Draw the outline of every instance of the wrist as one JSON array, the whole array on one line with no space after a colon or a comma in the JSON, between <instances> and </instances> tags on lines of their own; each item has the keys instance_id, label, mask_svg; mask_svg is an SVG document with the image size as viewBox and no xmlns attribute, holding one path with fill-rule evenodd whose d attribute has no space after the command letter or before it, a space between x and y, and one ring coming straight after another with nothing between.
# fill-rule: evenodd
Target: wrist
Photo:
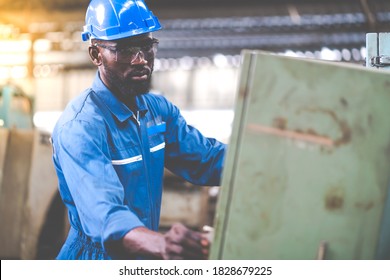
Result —
<instances>
[{"instance_id":1,"label":"wrist","mask_svg":"<svg viewBox=\"0 0 390 280\"><path fill-rule=\"evenodd\" d=\"M142 255L156 258L160 259L164 259L166 254L165 253L165 240L163 235L159 233L150 230L144 227L139 227L134 229L133 229L126 234L123 239L122 243L125 249L129 254L136 255Z\"/></svg>"}]
</instances>

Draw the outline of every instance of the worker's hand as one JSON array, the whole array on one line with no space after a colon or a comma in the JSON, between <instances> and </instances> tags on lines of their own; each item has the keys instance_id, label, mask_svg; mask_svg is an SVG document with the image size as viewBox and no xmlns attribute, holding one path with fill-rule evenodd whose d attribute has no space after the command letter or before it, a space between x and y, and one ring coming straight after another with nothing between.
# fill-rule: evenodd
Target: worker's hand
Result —
<instances>
[{"instance_id":1,"label":"worker's hand","mask_svg":"<svg viewBox=\"0 0 390 280\"><path fill-rule=\"evenodd\" d=\"M205 235L199 232L194 231L190 229L181 224L178 223L173 225L169 231L164 235L165 241L165 251L163 255L163 259L207 259L209 252L209 242Z\"/></svg>"}]
</instances>

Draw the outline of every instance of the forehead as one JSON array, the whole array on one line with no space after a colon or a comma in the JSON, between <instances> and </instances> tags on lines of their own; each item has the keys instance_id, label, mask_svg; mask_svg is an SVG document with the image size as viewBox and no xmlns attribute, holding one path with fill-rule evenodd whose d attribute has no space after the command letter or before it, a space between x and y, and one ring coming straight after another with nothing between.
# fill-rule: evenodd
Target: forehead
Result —
<instances>
[{"instance_id":1,"label":"forehead","mask_svg":"<svg viewBox=\"0 0 390 280\"><path fill-rule=\"evenodd\" d=\"M143 34L135 36L125 38L118 40L106 41L118 45L130 45L140 43L147 41L150 41L153 37L150 32L145 34Z\"/></svg>"}]
</instances>

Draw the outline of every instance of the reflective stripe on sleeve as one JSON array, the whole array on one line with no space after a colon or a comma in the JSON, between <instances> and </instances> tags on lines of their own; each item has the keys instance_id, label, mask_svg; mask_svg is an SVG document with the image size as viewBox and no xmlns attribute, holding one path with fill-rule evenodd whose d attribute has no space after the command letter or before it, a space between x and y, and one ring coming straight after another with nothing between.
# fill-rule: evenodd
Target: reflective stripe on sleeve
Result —
<instances>
[{"instance_id":1,"label":"reflective stripe on sleeve","mask_svg":"<svg viewBox=\"0 0 390 280\"><path fill-rule=\"evenodd\" d=\"M112 160L112 164L115 165L123 165L139 161L143 160L142 159L142 155L138 155L130 158L119 160Z\"/></svg>"}]
</instances>

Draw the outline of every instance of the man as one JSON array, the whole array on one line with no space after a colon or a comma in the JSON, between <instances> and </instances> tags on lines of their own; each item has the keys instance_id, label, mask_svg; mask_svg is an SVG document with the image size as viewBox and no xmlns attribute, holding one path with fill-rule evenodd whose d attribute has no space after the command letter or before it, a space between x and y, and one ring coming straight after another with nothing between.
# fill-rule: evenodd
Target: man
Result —
<instances>
[{"instance_id":1,"label":"man","mask_svg":"<svg viewBox=\"0 0 390 280\"><path fill-rule=\"evenodd\" d=\"M182 259L206 259L209 245L202 233L193 231L180 224L176 224L165 234L158 233L164 166L176 174L195 184L202 185L219 185L226 146L214 139L206 138L196 129L187 125L177 108L163 97L148 93L158 41L151 33L162 28L159 22L142 0L92 0L87 10L83 36L83 40L90 40L89 53L91 60L98 70L92 86L71 102L64 111L55 128L52 137L54 163L58 177L60 194L67 208L71 227L68 237L57 258L62 259L129 259L133 258Z\"/></svg>"}]
</instances>

